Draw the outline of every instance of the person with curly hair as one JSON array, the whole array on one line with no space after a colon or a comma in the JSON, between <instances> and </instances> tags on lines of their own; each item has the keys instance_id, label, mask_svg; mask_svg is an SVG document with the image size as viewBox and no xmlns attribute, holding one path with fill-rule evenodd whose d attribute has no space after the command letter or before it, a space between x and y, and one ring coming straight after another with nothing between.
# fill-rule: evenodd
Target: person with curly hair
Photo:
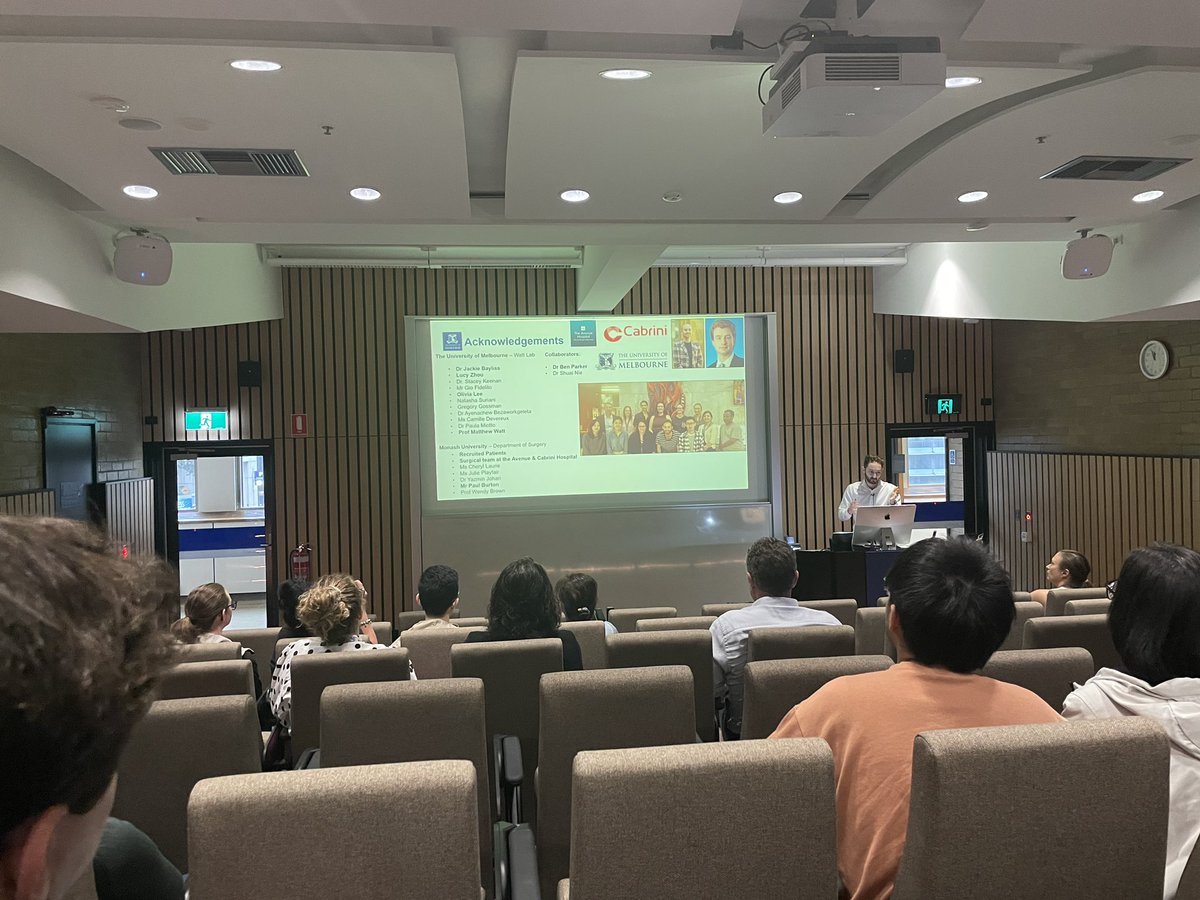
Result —
<instances>
[{"instance_id":1,"label":"person with curly hair","mask_svg":"<svg viewBox=\"0 0 1200 900\"><path fill-rule=\"evenodd\" d=\"M297 618L315 637L295 641L286 647L276 663L268 696L272 713L280 724L290 732L290 716L292 705L291 663L297 656L333 652L369 650L390 650L387 646L375 642L366 608L366 592L361 583L346 573L322 576L300 597L297 607Z\"/></svg>"},{"instance_id":2,"label":"person with curly hair","mask_svg":"<svg viewBox=\"0 0 1200 900\"><path fill-rule=\"evenodd\" d=\"M0 897L60 899L93 864L114 798L118 760L132 729L149 708L161 669L171 660L170 642L157 617L159 604L178 590L170 572L159 561L120 558L100 532L66 519L0 518L0 648L0 851ZM174 884L175 896L182 897L182 878Z\"/></svg>"},{"instance_id":3,"label":"person with curly hair","mask_svg":"<svg viewBox=\"0 0 1200 900\"><path fill-rule=\"evenodd\" d=\"M560 607L551 582L544 568L531 558L525 557L514 561L507 565L494 583L487 612L488 626L487 631L473 632L466 639L466 643L546 638L558 638L563 644L563 671L578 671L583 669L581 650L574 633L560 629Z\"/></svg>"}]
</instances>

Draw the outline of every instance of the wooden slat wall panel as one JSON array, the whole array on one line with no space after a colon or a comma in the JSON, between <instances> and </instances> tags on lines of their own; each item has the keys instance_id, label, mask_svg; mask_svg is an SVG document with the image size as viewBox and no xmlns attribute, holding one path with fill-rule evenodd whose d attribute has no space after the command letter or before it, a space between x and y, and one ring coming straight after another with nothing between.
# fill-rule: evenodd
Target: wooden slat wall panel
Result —
<instances>
[{"instance_id":1,"label":"wooden slat wall panel","mask_svg":"<svg viewBox=\"0 0 1200 900\"><path fill-rule=\"evenodd\" d=\"M275 321L147 335L143 369L145 414L159 419L144 429L145 441L206 440L182 431L182 410L199 404L230 406L230 439L271 439L276 457L276 575L285 575L287 549L304 540L313 544L316 571L346 570L359 574L372 592L373 610L386 617L411 604L415 576L410 565L404 316L569 315L575 312L575 274L567 270L284 269L283 273L284 318ZM878 316L873 311L870 270L861 268L653 268L635 285L616 310L616 315L710 315L773 311L778 317L785 530L807 546L823 546L836 526L834 514L842 486L857 476L857 460L866 452L882 452L885 423L922 421L922 391L962 392L968 421L991 419L991 409L978 401L991 395L990 326ZM237 388L236 366L244 358L262 362L263 388ZM895 375L891 368L894 349L914 348L919 369L912 375ZM289 415L308 412L311 438L288 438Z\"/></svg>"},{"instance_id":2,"label":"wooden slat wall panel","mask_svg":"<svg viewBox=\"0 0 1200 900\"><path fill-rule=\"evenodd\" d=\"M1116 578L1122 562L1131 550L1157 540L1195 547L1200 507L1200 458L996 452L988 453L988 478L990 505L989 535L993 551L1011 572L1017 590L1043 587L1045 564L1057 549L1070 548L1085 553L1092 565L1094 586ZM1020 541L1026 511L1033 515L1028 544Z\"/></svg>"},{"instance_id":3,"label":"wooden slat wall panel","mask_svg":"<svg viewBox=\"0 0 1200 900\"><path fill-rule=\"evenodd\" d=\"M56 493L52 490L36 490L25 492L13 493L0 495L0 515L30 517L52 517L56 515Z\"/></svg>"}]
</instances>

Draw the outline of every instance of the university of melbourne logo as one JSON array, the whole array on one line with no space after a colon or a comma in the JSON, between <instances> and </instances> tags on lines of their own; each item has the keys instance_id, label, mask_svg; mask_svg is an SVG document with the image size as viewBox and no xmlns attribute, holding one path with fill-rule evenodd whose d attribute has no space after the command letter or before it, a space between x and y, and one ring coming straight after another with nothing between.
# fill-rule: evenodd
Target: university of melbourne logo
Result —
<instances>
[{"instance_id":1,"label":"university of melbourne logo","mask_svg":"<svg viewBox=\"0 0 1200 900\"><path fill-rule=\"evenodd\" d=\"M442 336L443 340L443 351L462 351L462 332L443 332Z\"/></svg>"},{"instance_id":2,"label":"university of melbourne logo","mask_svg":"<svg viewBox=\"0 0 1200 900\"><path fill-rule=\"evenodd\" d=\"M595 347L597 340L595 320L572 320L570 328L571 347Z\"/></svg>"},{"instance_id":3,"label":"university of melbourne logo","mask_svg":"<svg viewBox=\"0 0 1200 900\"><path fill-rule=\"evenodd\" d=\"M615 370L614 353L600 353L598 356L598 360L597 369L602 370Z\"/></svg>"}]
</instances>

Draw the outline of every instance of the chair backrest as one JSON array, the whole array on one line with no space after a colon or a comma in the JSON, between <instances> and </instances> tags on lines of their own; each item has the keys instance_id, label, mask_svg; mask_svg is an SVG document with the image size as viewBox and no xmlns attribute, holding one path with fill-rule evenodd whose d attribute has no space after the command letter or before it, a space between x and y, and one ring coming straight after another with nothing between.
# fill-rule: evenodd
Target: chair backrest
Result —
<instances>
[{"instance_id":1,"label":"chair backrest","mask_svg":"<svg viewBox=\"0 0 1200 900\"><path fill-rule=\"evenodd\" d=\"M471 632L483 629L455 627L436 627L402 632L399 639L402 647L408 651L412 665L418 679L448 678L452 676L450 653L451 646L464 641Z\"/></svg>"},{"instance_id":2,"label":"chair backrest","mask_svg":"<svg viewBox=\"0 0 1200 900\"><path fill-rule=\"evenodd\" d=\"M425 616L423 609L416 610L397 612L394 618L394 626L398 634L402 634L414 625L423 620Z\"/></svg>"},{"instance_id":3,"label":"chair backrest","mask_svg":"<svg viewBox=\"0 0 1200 900\"><path fill-rule=\"evenodd\" d=\"M163 672L156 693L156 699L162 700L238 694L244 694L253 699L254 693L253 668L250 659L222 659L217 660L183 663L171 667Z\"/></svg>"},{"instance_id":4,"label":"chair backrest","mask_svg":"<svg viewBox=\"0 0 1200 900\"><path fill-rule=\"evenodd\" d=\"M1046 616L1030 619L1025 626L1023 649L1041 649L1059 647L1082 647L1090 652L1096 671L1103 667L1119 668L1122 664L1109 631L1107 615L1078 615L1074 616Z\"/></svg>"},{"instance_id":5,"label":"chair backrest","mask_svg":"<svg viewBox=\"0 0 1200 900\"><path fill-rule=\"evenodd\" d=\"M723 614L732 610L745 608L749 606L750 602L740 602L736 603L715 603L701 604L701 615L718 617Z\"/></svg>"},{"instance_id":6,"label":"chair backrest","mask_svg":"<svg viewBox=\"0 0 1200 900\"><path fill-rule=\"evenodd\" d=\"M1004 650L1014 650L1021 649L1023 643L1024 627L1025 622L1031 618L1045 616L1044 607L1036 601L1027 600L1015 602L1015 613L1013 622L1008 636L999 649Z\"/></svg>"},{"instance_id":7,"label":"chair backrest","mask_svg":"<svg viewBox=\"0 0 1200 900\"><path fill-rule=\"evenodd\" d=\"M635 631L637 621L641 619L664 618L674 618L677 614L677 609L673 607L644 607L640 608L616 608L609 610L608 619L620 633L631 633Z\"/></svg>"},{"instance_id":8,"label":"chair backrest","mask_svg":"<svg viewBox=\"0 0 1200 900\"><path fill-rule=\"evenodd\" d=\"M272 673L272 662L276 658L275 647L279 637L279 628L232 629L228 629L223 633L232 640L238 642L252 650L264 688L268 687Z\"/></svg>"},{"instance_id":9,"label":"chair backrest","mask_svg":"<svg viewBox=\"0 0 1200 900\"><path fill-rule=\"evenodd\" d=\"M187 803L194 784L203 779L221 775L262 772L262 740L254 701L247 695L230 695L155 701L144 718L134 728L119 764L117 791L112 815L130 822L148 835L163 853L180 871L188 872L187 839ZM254 836L255 844L261 844L261 832Z\"/></svg>"},{"instance_id":10,"label":"chair backrest","mask_svg":"<svg viewBox=\"0 0 1200 900\"><path fill-rule=\"evenodd\" d=\"M452 671L455 678L467 677L480 679L484 683L486 735L489 742L497 734L514 734L520 739L525 780L524 793L526 813L533 809L532 776L537 767L539 744L539 682L544 673L563 671L563 645L559 638L534 639L455 644L451 648Z\"/></svg>"},{"instance_id":11,"label":"chair backrest","mask_svg":"<svg viewBox=\"0 0 1200 900\"><path fill-rule=\"evenodd\" d=\"M1013 591L1013 599L1015 603L1026 602L1030 602L1032 598L1031 592L1025 591Z\"/></svg>"},{"instance_id":12,"label":"chair backrest","mask_svg":"<svg viewBox=\"0 0 1200 900\"><path fill-rule=\"evenodd\" d=\"M848 625L809 625L802 626L754 628L749 631L748 642L748 661L775 659L796 659L855 655L855 629Z\"/></svg>"},{"instance_id":13,"label":"chair backrest","mask_svg":"<svg viewBox=\"0 0 1200 900\"><path fill-rule=\"evenodd\" d=\"M894 899L970 896L982 900L1011 897L1120 898L1124 900L1161 900L1166 850L1169 749L1165 733L1152 720L1129 718L1049 724L937 731L919 734L914 741L911 802L906 845L895 886ZM1070 852L1050 835L1071 834Z\"/></svg>"},{"instance_id":14,"label":"chair backrest","mask_svg":"<svg viewBox=\"0 0 1200 900\"><path fill-rule=\"evenodd\" d=\"M980 671L982 675L1023 687L1035 693L1055 710L1062 710L1065 698L1073 690L1076 683L1082 684L1094 674L1095 669L1090 653L1085 649L1077 647L1067 647L1031 650L998 650Z\"/></svg>"},{"instance_id":15,"label":"chair backrest","mask_svg":"<svg viewBox=\"0 0 1200 900\"><path fill-rule=\"evenodd\" d=\"M276 641L274 649L274 659L278 660L287 646L297 640L301 640L305 638L281 638Z\"/></svg>"},{"instance_id":16,"label":"chair backrest","mask_svg":"<svg viewBox=\"0 0 1200 900\"><path fill-rule=\"evenodd\" d=\"M887 607L863 607L856 610L855 627L855 647L854 651L856 655L886 655L895 661L896 651L887 633Z\"/></svg>"},{"instance_id":17,"label":"chair backrest","mask_svg":"<svg viewBox=\"0 0 1200 900\"><path fill-rule=\"evenodd\" d=\"M884 670L892 666L892 659L882 655L844 656L809 659L784 659L766 660L748 663L744 671L744 700L741 736L743 740L766 738L776 729L786 714L796 705L807 699L828 682L844 675L851 675Z\"/></svg>"},{"instance_id":18,"label":"chair backrest","mask_svg":"<svg viewBox=\"0 0 1200 900\"><path fill-rule=\"evenodd\" d=\"M706 631L689 630L609 635L607 639L609 668L686 665L692 670L695 708L696 732L704 741L716 740L716 734L712 642L710 634Z\"/></svg>"},{"instance_id":19,"label":"chair backrest","mask_svg":"<svg viewBox=\"0 0 1200 900\"><path fill-rule=\"evenodd\" d=\"M236 660L241 658L241 645L233 642L207 642L192 644L178 644L173 647L177 663L200 662L218 660Z\"/></svg>"},{"instance_id":20,"label":"chair backrest","mask_svg":"<svg viewBox=\"0 0 1200 900\"><path fill-rule=\"evenodd\" d=\"M486 628L488 625L488 619L485 617L463 617L453 619L454 623L459 627L470 628L479 627Z\"/></svg>"},{"instance_id":21,"label":"chair backrest","mask_svg":"<svg viewBox=\"0 0 1200 900\"><path fill-rule=\"evenodd\" d=\"M385 620L373 622L372 627L375 633L379 643L387 644L391 644L395 638L392 622Z\"/></svg>"},{"instance_id":22,"label":"chair backrest","mask_svg":"<svg viewBox=\"0 0 1200 900\"><path fill-rule=\"evenodd\" d=\"M1071 600L1067 601L1064 606L1064 615L1084 615L1107 614L1111 606L1111 599L1106 598L1090 598Z\"/></svg>"},{"instance_id":23,"label":"chair backrest","mask_svg":"<svg viewBox=\"0 0 1200 900\"><path fill-rule=\"evenodd\" d=\"M717 617L713 616L689 616L687 617L665 618L658 618L638 620L635 627L637 632L650 631L699 630L708 630Z\"/></svg>"},{"instance_id":24,"label":"chair backrest","mask_svg":"<svg viewBox=\"0 0 1200 900\"><path fill-rule=\"evenodd\" d=\"M540 692L541 740L537 778L537 842L544 897L553 897L558 880L567 877L569 864L572 766L578 751L685 744L695 742L692 675L684 665L656 668L553 673L542 677Z\"/></svg>"},{"instance_id":25,"label":"chair backrest","mask_svg":"<svg viewBox=\"0 0 1200 900\"><path fill-rule=\"evenodd\" d=\"M572 801L570 870L570 900L692 900L697 897L836 897L837 889L834 787L832 755L827 744L817 738L582 752L576 757ZM752 840L739 841L735 852L729 845L730 835L754 835Z\"/></svg>"},{"instance_id":26,"label":"chair backrest","mask_svg":"<svg viewBox=\"0 0 1200 900\"><path fill-rule=\"evenodd\" d=\"M605 641L606 631L605 627L606 623L598 620L578 622L561 622L560 628L574 633L580 646L584 670L607 668L607 649Z\"/></svg>"},{"instance_id":27,"label":"chair backrest","mask_svg":"<svg viewBox=\"0 0 1200 900\"><path fill-rule=\"evenodd\" d=\"M476 777L472 764L461 759L235 776L209 780L197 785L189 805L190 896L207 900L244 900L248 897L284 897L305 900L352 895L357 900L479 900L481 884L479 865ZM261 833L271 823L282 843L267 852L250 838ZM368 855L362 842L387 850ZM354 858L361 861L349 871L347 867Z\"/></svg>"},{"instance_id":28,"label":"chair backrest","mask_svg":"<svg viewBox=\"0 0 1200 900\"><path fill-rule=\"evenodd\" d=\"M446 678L427 680L335 685L326 689L320 701L321 767L333 767L453 759L467 760L475 766L478 803L480 857L483 877L491 881L491 824L487 742L485 733L484 686L477 678ZM453 629L430 629L434 633ZM412 637L430 632L418 631Z\"/></svg>"},{"instance_id":29,"label":"chair backrest","mask_svg":"<svg viewBox=\"0 0 1200 900\"><path fill-rule=\"evenodd\" d=\"M841 624L853 627L855 623L858 604L854 598L847 599L831 599L804 601L799 601L800 607L828 612L836 618Z\"/></svg>"},{"instance_id":30,"label":"chair backrest","mask_svg":"<svg viewBox=\"0 0 1200 900\"><path fill-rule=\"evenodd\" d=\"M325 688L332 685L404 680L409 679L410 667L407 650L402 649L329 652L310 655L302 654L291 658L291 729L293 753L297 758L304 749L320 746L320 697Z\"/></svg>"},{"instance_id":31,"label":"chair backrest","mask_svg":"<svg viewBox=\"0 0 1200 900\"><path fill-rule=\"evenodd\" d=\"M1065 604L1071 600L1084 599L1096 599L1107 598L1107 589L1103 586L1098 587L1076 588L1059 588L1050 590L1047 595L1046 606L1046 616L1059 616L1064 614Z\"/></svg>"}]
</instances>

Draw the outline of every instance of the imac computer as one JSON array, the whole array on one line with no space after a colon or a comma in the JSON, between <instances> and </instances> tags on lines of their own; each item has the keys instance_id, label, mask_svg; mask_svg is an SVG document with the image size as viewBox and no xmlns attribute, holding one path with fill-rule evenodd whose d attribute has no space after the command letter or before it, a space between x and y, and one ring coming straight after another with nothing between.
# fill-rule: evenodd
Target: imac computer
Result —
<instances>
[{"instance_id":1,"label":"imac computer","mask_svg":"<svg viewBox=\"0 0 1200 900\"><path fill-rule=\"evenodd\" d=\"M861 507L856 511L852 542L853 546L886 549L898 547L906 547L910 544L916 509L916 505L897 505L895 506Z\"/></svg>"}]
</instances>

